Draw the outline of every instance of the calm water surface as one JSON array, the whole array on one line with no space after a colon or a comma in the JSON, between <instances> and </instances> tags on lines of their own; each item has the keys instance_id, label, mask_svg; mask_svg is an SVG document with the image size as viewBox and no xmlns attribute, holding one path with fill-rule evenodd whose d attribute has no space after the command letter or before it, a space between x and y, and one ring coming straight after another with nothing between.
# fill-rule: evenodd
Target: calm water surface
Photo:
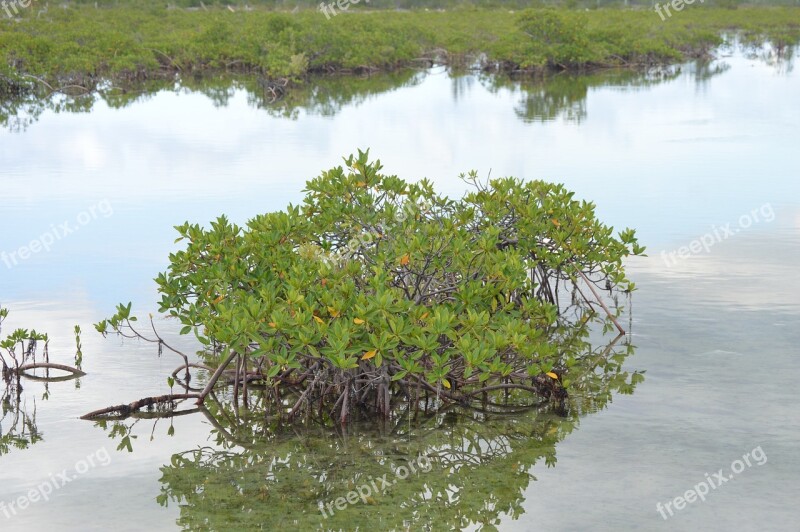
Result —
<instances>
[{"instance_id":1,"label":"calm water surface","mask_svg":"<svg viewBox=\"0 0 800 532\"><path fill-rule=\"evenodd\" d=\"M104 99L78 113L26 107L35 117L28 125L0 130L0 252L0 303L12 311L3 331L29 326L51 334L51 359L69 363L74 352L73 325L82 325L85 376L77 383L25 383L23 410L42 438L24 449L12 448L0 456L0 500L7 503L91 455L108 458L42 500L8 518L0 508L0 530L168 530L222 526L296 529L318 510L305 491L309 479L376 467L376 450L389 456L473 442L481 458L453 479L453 504L424 511L425 486L458 469L439 463L431 474L396 485L381 503L358 506L344 521L318 521L326 526L370 528L430 523L433 530L458 527L510 530L797 530L800 468L800 347L800 157L800 74L788 64L729 51L710 65L689 65L643 76L614 72L538 83L449 74L441 69L342 84L326 79L313 91L265 109L259 96L242 87L211 83L195 90L172 88L128 100ZM77 417L96 408L169 392L164 379L180 362L166 353L159 358L150 346L99 337L90 325L112 313L115 303L132 300L140 316L156 310L155 277L175 248L173 226L187 220L203 224L224 212L235 222L300 201L304 182L359 148L369 147L389 172L408 179L429 178L452 197L464 192L461 171L559 181L597 204L600 218L616 227L635 227L650 256L629 261L628 270L637 284L630 318L635 354L624 362L628 370L646 370L646 378L631 395L614 393L609 402L587 407L579 418L563 420L546 414L443 424L435 431L362 427L337 438L311 434L279 435L243 454L222 455L211 423L201 414L134 425L133 452L115 450L120 439ZM656 509L720 470L730 475L731 463L759 446L767 458L665 520ZM66 222L77 231L56 238L50 250L12 261L9 254ZM709 248L693 254L688 247L705 236ZM239 443L259 441L259 434L235 434ZM172 457L203 446L205 455ZM9 431L11 415L0 430Z\"/></svg>"}]
</instances>

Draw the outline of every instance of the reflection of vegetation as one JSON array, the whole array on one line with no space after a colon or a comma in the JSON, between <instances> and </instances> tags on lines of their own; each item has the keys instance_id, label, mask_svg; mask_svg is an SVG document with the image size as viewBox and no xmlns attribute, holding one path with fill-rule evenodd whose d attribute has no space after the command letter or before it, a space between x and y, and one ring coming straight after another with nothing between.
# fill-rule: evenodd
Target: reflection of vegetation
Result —
<instances>
[{"instance_id":1,"label":"reflection of vegetation","mask_svg":"<svg viewBox=\"0 0 800 532\"><path fill-rule=\"evenodd\" d=\"M57 113L65 112L74 113L90 111L95 101L95 95L87 93L79 96L71 96L63 94L52 94L48 92L30 90L3 96L0 92L0 126L16 132L22 131L36 121L45 110Z\"/></svg>"},{"instance_id":2,"label":"reflection of vegetation","mask_svg":"<svg viewBox=\"0 0 800 532\"><path fill-rule=\"evenodd\" d=\"M274 116L295 119L300 111L310 115L333 116L342 108L349 105L358 105L372 96L401 88L418 84L424 77L424 72L412 69L403 69L398 71L383 73L375 73L368 76L352 75L318 75L311 78L310 82L279 94L268 83L263 77L243 76L214 76L208 77L199 75L181 79L181 86L175 89L202 93L209 97L216 106L225 106L238 88L246 90L249 104Z\"/></svg>"},{"instance_id":3,"label":"reflection of vegetation","mask_svg":"<svg viewBox=\"0 0 800 532\"><path fill-rule=\"evenodd\" d=\"M598 87L645 88L675 79L683 73L683 67L661 67L640 71L623 69L600 71L588 74L573 74L565 73L533 79L518 76L496 75L487 75L482 77L483 83L493 94L505 89L520 94L520 101L515 110L516 114L526 122L544 122L559 119L577 123L583 122L587 115L586 100L589 89ZM697 61L689 67L688 74L693 76L699 83L704 83L714 76L727 70L727 66L718 62Z\"/></svg>"},{"instance_id":4,"label":"reflection of vegetation","mask_svg":"<svg viewBox=\"0 0 800 532\"><path fill-rule=\"evenodd\" d=\"M713 78L728 71L731 67L727 63L719 61L709 61L698 60L694 64L690 65L690 69L688 73L694 78L695 82L698 86L704 86Z\"/></svg>"},{"instance_id":5,"label":"reflection of vegetation","mask_svg":"<svg viewBox=\"0 0 800 532\"><path fill-rule=\"evenodd\" d=\"M44 439L36 424L36 409L35 400L31 411L29 412L23 399L22 388L18 382L8 382L3 386L2 397L0 401L0 456L9 453L12 448L25 449L34 444Z\"/></svg>"},{"instance_id":6,"label":"reflection of vegetation","mask_svg":"<svg viewBox=\"0 0 800 532\"><path fill-rule=\"evenodd\" d=\"M373 74L369 76L321 76L314 78L313 82L287 92L284 98L274 101L271 94L265 91L253 91L248 94L250 102L274 115L295 118L299 109L307 114L331 117L340 111L343 107L360 104L375 95L395 90L399 88L417 85L424 77L424 72L407 69L394 72Z\"/></svg>"},{"instance_id":7,"label":"reflection of vegetation","mask_svg":"<svg viewBox=\"0 0 800 532\"><path fill-rule=\"evenodd\" d=\"M490 91L497 92L501 89L509 89L520 94L520 101L515 110L516 115L526 122L544 122L562 118L567 121L579 123L586 118L586 99L589 87L595 83L599 85L606 85L608 77L605 73L598 75L560 75L537 80L515 79L505 76L488 76L484 78Z\"/></svg>"},{"instance_id":8,"label":"reflection of vegetation","mask_svg":"<svg viewBox=\"0 0 800 532\"><path fill-rule=\"evenodd\" d=\"M252 76L234 76L226 75L208 76L200 75L181 78L179 85L176 81L154 80L103 86L93 93L84 93L72 96L31 89L20 92L0 94L0 127L15 131L22 131L36 121L44 111L61 112L88 112L97 101L104 101L110 108L119 109L143 101L162 91L193 92L204 94L218 107L226 106L237 90L246 90L249 104L274 116L294 119L302 112L313 115L332 116L345 106L359 104L374 95L417 84L424 78L424 73L417 70L405 69L394 72L373 74L369 76L322 75L314 77L312 82L286 92L279 99L264 83L264 79Z\"/></svg>"},{"instance_id":9,"label":"reflection of vegetation","mask_svg":"<svg viewBox=\"0 0 800 532\"><path fill-rule=\"evenodd\" d=\"M285 92L278 98L262 77L254 76L208 75L195 74L176 80L154 80L101 86L95 94L85 93L71 96L31 90L16 92L4 97L0 94L0 126L13 130L22 130L34 121L46 110L57 112L88 112L98 99L116 109L140 102L162 91L189 92L204 94L218 107L226 106L237 90L246 90L249 104L273 116L294 119L302 112L310 115L333 116L343 107L358 104L377 94L419 84L426 75L424 71L405 69L393 72L377 73L367 76L341 75L321 75L313 77L308 83ZM675 78L684 72L702 83L728 69L724 63L698 60L688 67L662 67L639 71L627 69L604 70L586 74L560 74L534 78L519 75L483 74L479 79L491 92L509 90L521 96L515 111L525 122L543 122L560 118L579 123L587 117L586 98L589 88L610 86L627 87L647 87ZM475 80L472 74L453 73L454 99L468 90L468 83ZM782 58L782 64L790 65L792 56L789 51ZM771 48L760 48L765 60L769 60L765 51Z\"/></svg>"},{"instance_id":10,"label":"reflection of vegetation","mask_svg":"<svg viewBox=\"0 0 800 532\"><path fill-rule=\"evenodd\" d=\"M334 433L313 424L289 432L257 415L240 420L232 406L213 401L205 412L214 426L215 446L178 453L162 470L162 494L157 498L162 505L180 504L179 524L183 529L296 530L328 529L433 530L461 529L471 524L496 525L502 516L517 518L523 513L524 491L535 477L534 465L543 464L550 468L556 464L556 445L578 426L581 415L603 409L614 393L631 393L643 375L621 372L622 362L633 351L629 346L622 349L598 349L591 356L602 358L601 368L586 378L580 391L562 407L540 406L513 413L491 406L474 409L454 407L438 413L407 415L379 426L357 424ZM352 504L325 519L319 507L383 477L395 483ZM397 469L423 457L433 465L430 472L420 471L401 481L395 475Z\"/></svg>"},{"instance_id":11,"label":"reflection of vegetation","mask_svg":"<svg viewBox=\"0 0 800 532\"><path fill-rule=\"evenodd\" d=\"M36 426L36 405L34 399L32 413L28 410L23 393L22 379L44 382L44 392L42 399L47 400L49 396L49 383L66 380L76 379L83 374L80 370L59 364L50 363L48 349L49 339L47 333L38 333L34 330L17 329L0 342L0 364L2 364L2 397L0 401L2 411L0 417L0 456L9 452L12 448L23 449L42 440L42 435ZM9 312L7 308L0 307L0 332ZM67 372L66 376L50 376L50 370L59 370ZM31 373L38 369L44 369L46 373L42 376ZM41 361L35 360L42 345ZM78 387L79 380L75 380Z\"/></svg>"},{"instance_id":12,"label":"reflection of vegetation","mask_svg":"<svg viewBox=\"0 0 800 532\"><path fill-rule=\"evenodd\" d=\"M738 43L745 56L751 59L756 59L774 67L779 72L788 73L793 70L795 56L800 48L791 45L787 45L785 41L777 40L770 42L766 42L763 35L745 36Z\"/></svg>"}]
</instances>

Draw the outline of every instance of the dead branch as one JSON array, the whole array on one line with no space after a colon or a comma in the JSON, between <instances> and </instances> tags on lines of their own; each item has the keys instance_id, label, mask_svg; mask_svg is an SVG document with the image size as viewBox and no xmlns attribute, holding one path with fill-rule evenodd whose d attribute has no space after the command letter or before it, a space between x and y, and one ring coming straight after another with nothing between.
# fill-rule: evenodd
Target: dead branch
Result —
<instances>
[{"instance_id":1,"label":"dead branch","mask_svg":"<svg viewBox=\"0 0 800 532\"><path fill-rule=\"evenodd\" d=\"M621 335L627 334L621 326L608 308L605 304L593 285L586 275L580 270L576 270L578 274L582 277L595 297L598 303L606 313L617 329Z\"/></svg>"},{"instance_id":2,"label":"dead branch","mask_svg":"<svg viewBox=\"0 0 800 532\"><path fill-rule=\"evenodd\" d=\"M120 416L125 417L140 410L142 408L158 404L171 403L175 401L196 398L200 396L197 394L169 394L167 395L152 397L147 397L131 403L112 406L91 412L80 417L80 419L89 420L95 420L105 418L109 414L115 413Z\"/></svg>"}]
</instances>

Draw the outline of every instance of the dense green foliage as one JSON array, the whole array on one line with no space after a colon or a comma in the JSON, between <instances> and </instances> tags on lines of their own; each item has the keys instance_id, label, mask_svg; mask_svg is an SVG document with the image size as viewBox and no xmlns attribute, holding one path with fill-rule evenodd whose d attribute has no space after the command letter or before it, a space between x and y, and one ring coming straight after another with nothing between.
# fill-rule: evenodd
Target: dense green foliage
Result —
<instances>
[{"instance_id":1,"label":"dense green foliage","mask_svg":"<svg viewBox=\"0 0 800 532\"><path fill-rule=\"evenodd\" d=\"M523 9L533 7L562 7L595 9L601 7L621 7L638 6L651 7L652 0L368 0L352 1L347 10L381 10L385 9L414 10L446 9L450 10L484 8ZM220 6L231 6L238 9L253 9L291 10L297 7L308 9L316 9L322 0L171 0L168 5L187 8L212 8ZM797 5L799 0L760 0L756 1L738 0L706 0L706 5L729 7L758 5L763 6L776 6ZM124 5L143 5L152 4L163 5L163 0L65 0L64 4L80 4L97 5L101 7L114 7ZM336 0L325 0L328 4Z\"/></svg>"},{"instance_id":2,"label":"dense green foliage","mask_svg":"<svg viewBox=\"0 0 800 532\"><path fill-rule=\"evenodd\" d=\"M220 217L207 229L187 223L177 228L186 248L171 255L169 270L156 278L162 297L160 309L183 323L183 334L193 333L209 348L212 364L237 356L237 377L265 382L277 406L282 396L300 390L289 417L308 407L344 421L357 409L388 416L398 402L417 408L423 394L433 393L442 402L469 402L489 390L524 390L536 396L563 398L567 390L595 367L585 365L585 339L595 312L583 304L580 278L609 291L634 289L621 268L625 256L642 253L632 230L614 232L595 218L593 204L576 200L561 185L505 178L481 184L474 175L463 177L476 188L458 202L436 195L427 179L414 184L380 173L380 162L370 163L365 152L309 182L304 204L254 218L243 229ZM100 332L118 331L132 320L130 305L120 305L116 315L97 325Z\"/></svg>"},{"instance_id":3,"label":"dense green foliage","mask_svg":"<svg viewBox=\"0 0 800 532\"><path fill-rule=\"evenodd\" d=\"M387 70L434 60L454 64L472 63L481 53L483 67L508 70L664 63L703 54L720 43L722 33L736 28L755 39L769 38L782 47L800 38L800 8L688 9L664 22L651 10L599 10L588 12L537 10L516 13L505 10L409 11L349 12L329 18L311 9L295 13L258 10L234 12L221 8L193 11L165 8L164 4L148 4L135 8L123 6L103 10L84 5L38 13L33 9L20 12L20 18L0 17L0 90L12 76L27 74L43 78L51 86L72 84L94 89L101 79L110 77L117 82L187 74L208 69L258 73L271 80L282 78L300 82L310 72Z\"/></svg>"}]
</instances>

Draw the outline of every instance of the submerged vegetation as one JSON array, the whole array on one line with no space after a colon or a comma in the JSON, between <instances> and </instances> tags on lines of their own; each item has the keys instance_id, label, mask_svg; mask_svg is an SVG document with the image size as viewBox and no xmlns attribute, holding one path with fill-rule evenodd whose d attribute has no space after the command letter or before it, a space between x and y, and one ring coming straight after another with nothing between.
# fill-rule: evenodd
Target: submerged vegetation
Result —
<instances>
[{"instance_id":1,"label":"submerged vegetation","mask_svg":"<svg viewBox=\"0 0 800 532\"><path fill-rule=\"evenodd\" d=\"M255 74L276 99L284 94L287 88L303 83L310 74L324 72L374 72L439 63L513 72L663 64L706 55L722 42L722 33L739 29L747 40L770 41L780 51L800 41L800 8L687 9L665 23L651 11L606 9L584 12L550 9L536 9L517 13L506 10L412 11L350 11L328 20L314 9L289 12L229 10L222 7L201 10L167 9L161 2L134 6L124 5L97 9L87 5L70 5L42 13L23 9L15 19L0 16L0 92L19 92L32 84L42 90L96 90L109 80L125 91L131 83L157 78L185 77L199 72L224 71Z\"/></svg>"},{"instance_id":2,"label":"submerged vegetation","mask_svg":"<svg viewBox=\"0 0 800 532\"><path fill-rule=\"evenodd\" d=\"M588 338L593 322L624 333L617 319L621 308L609 309L598 292L629 293L635 288L623 272L622 259L643 253L631 229L614 232L595 217L593 204L577 200L560 185L505 178L482 183L474 174L462 176L474 189L458 202L436 194L427 179L414 184L381 173L381 162L370 162L367 153L360 153L308 183L304 204L256 217L243 229L220 217L207 229L187 223L177 228L185 249L172 254L168 271L157 276L162 311L182 323L181 334L194 334L205 347L202 364L191 363L188 356L168 347L152 326L154 337L137 328L130 304L119 306L115 315L97 324L97 331L147 339L182 356L184 363L168 378L186 391L111 407L87 414L86 419L122 418L147 406L172 411L175 401L191 399L203 405L218 385L231 390L233 404L263 409L270 418L289 421L299 417L326 423L431 411L452 404L515 407L537 405L542 399L561 402L572 392L580 392L608 362L592 352ZM213 373L202 388L191 388L191 368Z\"/></svg>"}]
</instances>

